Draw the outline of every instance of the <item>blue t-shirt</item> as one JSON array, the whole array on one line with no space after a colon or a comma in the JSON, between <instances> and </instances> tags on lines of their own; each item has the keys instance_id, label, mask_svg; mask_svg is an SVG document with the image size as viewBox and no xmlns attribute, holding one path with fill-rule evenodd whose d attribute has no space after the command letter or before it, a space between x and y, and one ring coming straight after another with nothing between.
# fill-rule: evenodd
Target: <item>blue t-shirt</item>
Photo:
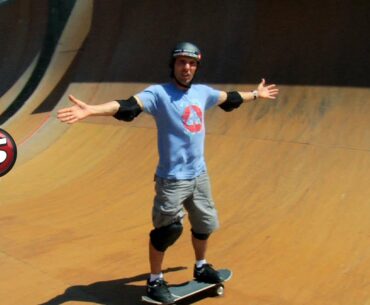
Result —
<instances>
[{"instance_id":1,"label":"blue t-shirt","mask_svg":"<svg viewBox=\"0 0 370 305\"><path fill-rule=\"evenodd\" d=\"M159 163L157 168L156 175L163 178L180 180L185 179L192 179L198 176L206 170L204 158L204 142L205 138L204 111L217 104L220 95L220 91L205 85L193 84L190 89L185 91L181 90L173 83L159 85L154 85L137 94L144 106L144 112L151 114L154 118L157 126L158 134L158 141Z\"/></svg>"}]
</instances>

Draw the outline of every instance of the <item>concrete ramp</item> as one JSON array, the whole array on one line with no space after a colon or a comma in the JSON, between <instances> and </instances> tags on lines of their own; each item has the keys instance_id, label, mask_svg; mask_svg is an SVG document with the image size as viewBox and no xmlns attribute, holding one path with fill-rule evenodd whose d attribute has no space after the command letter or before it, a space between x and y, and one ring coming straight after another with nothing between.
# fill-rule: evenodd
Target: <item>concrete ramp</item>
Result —
<instances>
[{"instance_id":1,"label":"concrete ramp","mask_svg":"<svg viewBox=\"0 0 370 305\"><path fill-rule=\"evenodd\" d=\"M230 113L214 108L207 112L206 158L222 228L211 237L208 260L217 267L232 269L234 273L223 298L204 298L196 304L288 305L370 305L370 199L370 89L365 86L320 86L289 84L279 85L281 94L277 100L251 102ZM0 179L0 298L7 305L39 304L48 305L71 304L141 304L140 296L145 293L145 283L149 267L147 255L148 233L151 228L150 214L154 192L153 175L157 161L156 130L152 119L143 113L133 123L122 123L110 118L95 118L70 126L61 125L55 118L55 111L68 103L66 97L69 93L94 104L120 97L127 97L148 86L151 82L122 80L116 60L124 42L102 46L104 54L94 57L98 49L93 42L103 38L98 26L109 19L103 12L112 12L114 22L120 21L125 31L135 37L133 23L125 23L125 12L137 12L142 6L115 1L95 1L92 29L79 54L68 68L58 88L44 101L56 105L47 122L19 144L19 160L12 171ZM177 285L191 278L194 260L190 242L190 227L186 220L184 234L168 252L164 264L166 281ZM255 83L209 82L222 89L252 90ZM87 78L91 58L96 58L91 80ZM39 114L25 112L21 117L31 119ZM22 126L21 119L14 118L10 126ZM162 29L161 35L175 40L168 30ZM261 6L255 4L253 12L262 15ZM131 42L139 43L128 36L126 56ZM227 70L226 64L219 64L220 71ZM212 54L218 48L211 46L208 52ZM106 24L106 28L113 28L113 24ZM50 96L59 97L52 102Z\"/></svg>"}]
</instances>

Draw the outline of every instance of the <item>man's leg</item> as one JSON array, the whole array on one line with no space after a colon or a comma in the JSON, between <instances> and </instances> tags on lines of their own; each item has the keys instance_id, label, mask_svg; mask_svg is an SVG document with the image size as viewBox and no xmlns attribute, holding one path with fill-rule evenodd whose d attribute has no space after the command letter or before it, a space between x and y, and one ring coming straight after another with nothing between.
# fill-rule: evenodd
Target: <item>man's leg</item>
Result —
<instances>
[{"instance_id":1,"label":"man's leg","mask_svg":"<svg viewBox=\"0 0 370 305\"><path fill-rule=\"evenodd\" d=\"M182 231L182 220L185 214L182 203L191 193L193 189L191 181L184 181L168 180L155 176L155 186L156 194L154 200L154 204L152 212L152 217L154 229L150 232L149 257L151 272L153 274L157 274L161 273L161 269L166 249L174 243L179 237Z\"/></svg>"},{"instance_id":2,"label":"man's leg","mask_svg":"<svg viewBox=\"0 0 370 305\"><path fill-rule=\"evenodd\" d=\"M190 183L186 181L167 180L162 178L156 177L156 182L155 186L156 192L152 213L152 217L154 229L150 233L149 254L149 258L151 274L147 284L147 292L150 297L162 303L173 303L173 297L170 292L166 283L163 278L162 269L162 265L166 250L170 246L180 237L183 229L182 224L182 220L185 214L183 210L182 202L188 197L187 193L191 193L192 189Z\"/></svg>"},{"instance_id":3,"label":"man's leg","mask_svg":"<svg viewBox=\"0 0 370 305\"><path fill-rule=\"evenodd\" d=\"M184 203L184 205L189 214L189 219L192 226L192 243L194 250L196 261L204 260L206 254L208 243L208 239L211 233L219 227L218 216L211 194L211 188L208 175L205 173L195 179L195 187L192 196L187 199ZM202 232L208 232L206 233L200 233Z\"/></svg>"},{"instance_id":4,"label":"man's leg","mask_svg":"<svg viewBox=\"0 0 370 305\"><path fill-rule=\"evenodd\" d=\"M153 229L150 233L149 252L149 258L150 262L151 274L160 274L162 270L162 264L165 252L180 236L183 230L182 222L176 222L169 225L158 228Z\"/></svg>"},{"instance_id":5,"label":"man's leg","mask_svg":"<svg viewBox=\"0 0 370 305\"><path fill-rule=\"evenodd\" d=\"M150 242L149 245L149 252L151 273L150 277L147 281L147 295L153 299L164 304L171 304L174 302L174 298L170 292L166 283L163 278L163 275L161 271L162 264L165 252L157 251Z\"/></svg>"},{"instance_id":6,"label":"man's leg","mask_svg":"<svg viewBox=\"0 0 370 305\"><path fill-rule=\"evenodd\" d=\"M194 249L195 257L195 258L197 261L204 260L206 256L207 247L208 243L208 240L201 240L194 237L194 235L192 235L192 244Z\"/></svg>"},{"instance_id":7,"label":"man's leg","mask_svg":"<svg viewBox=\"0 0 370 305\"><path fill-rule=\"evenodd\" d=\"M166 282L164 281L162 271L162 264L166 249L174 243L178 239L181 234L183 229L181 222L177 222L166 226L154 229L150 232L149 255L151 273L147 283L147 294L153 299L158 301L162 303L168 304L173 303L174 299L169 290Z\"/></svg>"},{"instance_id":8,"label":"man's leg","mask_svg":"<svg viewBox=\"0 0 370 305\"><path fill-rule=\"evenodd\" d=\"M194 278L200 281L210 283L218 283L222 282L222 281L217 271L211 266L213 265L208 264L205 258L206 253L208 244L208 240L209 234L199 234L192 232L192 242L194 250L196 261L194 268Z\"/></svg>"},{"instance_id":9,"label":"man's leg","mask_svg":"<svg viewBox=\"0 0 370 305\"><path fill-rule=\"evenodd\" d=\"M150 240L149 243L149 254L150 268L151 274L160 274L162 271L162 265L164 257L165 252L162 252L155 249L152 244Z\"/></svg>"},{"instance_id":10,"label":"man's leg","mask_svg":"<svg viewBox=\"0 0 370 305\"><path fill-rule=\"evenodd\" d=\"M207 250L209 237L219 226L217 211L212 199L210 183L209 182L208 175L205 173L195 179L195 188L192 197L187 200L184 204L189 213L189 217L192 227L192 243L194 250L196 261L194 268L194 277L200 281L215 283L222 282L216 270L212 268L212 265L208 264L205 258Z\"/></svg>"}]
</instances>

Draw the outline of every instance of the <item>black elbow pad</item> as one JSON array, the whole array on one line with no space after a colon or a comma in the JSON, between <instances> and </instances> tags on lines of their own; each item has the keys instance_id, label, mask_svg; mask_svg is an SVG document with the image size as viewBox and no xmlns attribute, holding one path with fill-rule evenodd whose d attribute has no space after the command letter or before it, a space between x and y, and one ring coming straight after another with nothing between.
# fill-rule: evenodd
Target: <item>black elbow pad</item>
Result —
<instances>
[{"instance_id":1,"label":"black elbow pad","mask_svg":"<svg viewBox=\"0 0 370 305\"><path fill-rule=\"evenodd\" d=\"M240 94L236 91L231 91L233 92L227 92L227 99L223 103L218 106L224 110L224 111L229 112L239 107L243 102L243 100Z\"/></svg>"},{"instance_id":2,"label":"black elbow pad","mask_svg":"<svg viewBox=\"0 0 370 305\"><path fill-rule=\"evenodd\" d=\"M127 122L131 121L136 117L142 112L142 110L134 97L130 97L129 99L125 100L117 100L117 101L120 105L120 106L114 117L119 120L127 121Z\"/></svg>"}]
</instances>

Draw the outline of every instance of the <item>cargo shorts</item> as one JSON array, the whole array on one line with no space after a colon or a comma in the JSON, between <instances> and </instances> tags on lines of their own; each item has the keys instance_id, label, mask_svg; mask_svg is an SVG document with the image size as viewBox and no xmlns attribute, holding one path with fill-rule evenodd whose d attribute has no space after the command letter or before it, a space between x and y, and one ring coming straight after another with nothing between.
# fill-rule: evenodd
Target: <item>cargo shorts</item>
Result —
<instances>
[{"instance_id":1,"label":"cargo shorts","mask_svg":"<svg viewBox=\"0 0 370 305\"><path fill-rule=\"evenodd\" d=\"M187 212L190 223L193 231L199 234L209 234L219 228L218 214L211 194L211 188L209 178L207 173L203 173L194 179L186 180L170 180L155 176L155 187L156 193L153 206L152 215L153 227L158 228L169 225L175 222L182 222Z\"/></svg>"}]
</instances>

